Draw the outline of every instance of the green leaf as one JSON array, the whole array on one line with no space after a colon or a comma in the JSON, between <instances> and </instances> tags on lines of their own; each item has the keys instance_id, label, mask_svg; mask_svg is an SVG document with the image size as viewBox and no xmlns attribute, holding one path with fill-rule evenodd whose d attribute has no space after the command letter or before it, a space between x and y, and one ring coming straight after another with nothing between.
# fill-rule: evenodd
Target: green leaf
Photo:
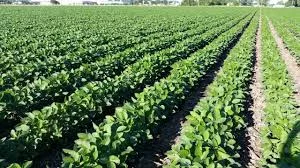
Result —
<instances>
[{"instance_id":1,"label":"green leaf","mask_svg":"<svg viewBox=\"0 0 300 168\"><path fill-rule=\"evenodd\" d=\"M107 167L110 168L116 168L116 164L115 163L110 161L110 163L109 161Z\"/></svg>"},{"instance_id":2,"label":"green leaf","mask_svg":"<svg viewBox=\"0 0 300 168\"><path fill-rule=\"evenodd\" d=\"M231 157L230 156L230 155L227 154L219 150L217 152L217 156L218 160L223 160Z\"/></svg>"},{"instance_id":3,"label":"green leaf","mask_svg":"<svg viewBox=\"0 0 300 168\"><path fill-rule=\"evenodd\" d=\"M117 156L113 155L111 155L110 157L109 155L109 159L112 163L113 162L117 164L120 164L120 160Z\"/></svg>"},{"instance_id":4,"label":"green leaf","mask_svg":"<svg viewBox=\"0 0 300 168\"><path fill-rule=\"evenodd\" d=\"M11 130L10 134L11 136L11 138L16 138L17 136L15 130Z\"/></svg>"},{"instance_id":5,"label":"green leaf","mask_svg":"<svg viewBox=\"0 0 300 168\"><path fill-rule=\"evenodd\" d=\"M98 152L97 147L94 147L93 151L94 149L93 154L93 158L95 161L98 157Z\"/></svg>"},{"instance_id":6,"label":"green leaf","mask_svg":"<svg viewBox=\"0 0 300 168\"><path fill-rule=\"evenodd\" d=\"M228 144L233 145L237 142L233 139L230 139L228 142Z\"/></svg>"},{"instance_id":7,"label":"green leaf","mask_svg":"<svg viewBox=\"0 0 300 168\"><path fill-rule=\"evenodd\" d=\"M218 90L219 96L223 96L225 91L224 92L224 88L220 86L219 88L218 86Z\"/></svg>"},{"instance_id":8,"label":"green leaf","mask_svg":"<svg viewBox=\"0 0 300 168\"><path fill-rule=\"evenodd\" d=\"M88 134L84 133L78 133L77 136L81 139L85 139L83 140L89 139L89 138Z\"/></svg>"},{"instance_id":9,"label":"green leaf","mask_svg":"<svg viewBox=\"0 0 300 168\"><path fill-rule=\"evenodd\" d=\"M32 113L26 113L29 118L33 120L35 117L36 116Z\"/></svg>"},{"instance_id":10,"label":"green leaf","mask_svg":"<svg viewBox=\"0 0 300 168\"><path fill-rule=\"evenodd\" d=\"M208 154L209 154L210 149L208 148L210 147L205 147L205 149L203 153L200 158L202 160L206 159Z\"/></svg>"},{"instance_id":11,"label":"green leaf","mask_svg":"<svg viewBox=\"0 0 300 168\"><path fill-rule=\"evenodd\" d=\"M185 150L180 150L179 153L180 157L183 157L184 158L188 156L189 155L189 151Z\"/></svg>"},{"instance_id":12,"label":"green leaf","mask_svg":"<svg viewBox=\"0 0 300 168\"><path fill-rule=\"evenodd\" d=\"M121 132L125 130L127 127L125 126L120 126L117 128L117 132Z\"/></svg>"},{"instance_id":13,"label":"green leaf","mask_svg":"<svg viewBox=\"0 0 300 168\"><path fill-rule=\"evenodd\" d=\"M240 99L235 99L231 102L234 104L240 103Z\"/></svg>"},{"instance_id":14,"label":"green leaf","mask_svg":"<svg viewBox=\"0 0 300 168\"><path fill-rule=\"evenodd\" d=\"M63 157L63 162L66 163L73 163L74 161L75 160L71 157Z\"/></svg>"},{"instance_id":15,"label":"green leaf","mask_svg":"<svg viewBox=\"0 0 300 168\"><path fill-rule=\"evenodd\" d=\"M16 128L17 131L21 130L25 132L27 132L29 130L29 126L28 126L24 124L21 125Z\"/></svg>"},{"instance_id":16,"label":"green leaf","mask_svg":"<svg viewBox=\"0 0 300 168\"><path fill-rule=\"evenodd\" d=\"M221 136L220 138L219 134L215 134L215 139L218 145L222 144L221 143Z\"/></svg>"},{"instance_id":17,"label":"green leaf","mask_svg":"<svg viewBox=\"0 0 300 168\"><path fill-rule=\"evenodd\" d=\"M98 126L94 123L92 123L93 127L96 132L100 132L100 130Z\"/></svg>"},{"instance_id":18,"label":"green leaf","mask_svg":"<svg viewBox=\"0 0 300 168\"><path fill-rule=\"evenodd\" d=\"M23 168L30 168L32 165L32 161L28 161L23 164Z\"/></svg>"},{"instance_id":19,"label":"green leaf","mask_svg":"<svg viewBox=\"0 0 300 168\"><path fill-rule=\"evenodd\" d=\"M202 153L202 144L203 143L199 142L195 149L195 156L197 157L201 157Z\"/></svg>"},{"instance_id":20,"label":"green leaf","mask_svg":"<svg viewBox=\"0 0 300 168\"><path fill-rule=\"evenodd\" d=\"M67 149L63 149L64 153L66 153L70 155L72 155L70 156L74 159L75 163L77 161L79 161L80 155L75 151Z\"/></svg>"},{"instance_id":21,"label":"green leaf","mask_svg":"<svg viewBox=\"0 0 300 168\"><path fill-rule=\"evenodd\" d=\"M233 115L234 113L231 108L231 106L226 106L225 108L225 112L229 115Z\"/></svg>"},{"instance_id":22,"label":"green leaf","mask_svg":"<svg viewBox=\"0 0 300 168\"><path fill-rule=\"evenodd\" d=\"M215 168L215 167L214 163L210 163L207 168Z\"/></svg>"},{"instance_id":23,"label":"green leaf","mask_svg":"<svg viewBox=\"0 0 300 168\"><path fill-rule=\"evenodd\" d=\"M206 129L203 133L204 142L205 140L206 142L209 138L209 131L207 130Z\"/></svg>"},{"instance_id":24,"label":"green leaf","mask_svg":"<svg viewBox=\"0 0 300 168\"><path fill-rule=\"evenodd\" d=\"M12 164L7 167L10 168L21 168L21 166L19 164L15 163Z\"/></svg>"},{"instance_id":25,"label":"green leaf","mask_svg":"<svg viewBox=\"0 0 300 168\"><path fill-rule=\"evenodd\" d=\"M122 108L116 108L116 113L115 113L117 118L122 119L120 120L126 121L128 119L128 115L126 111Z\"/></svg>"}]
</instances>

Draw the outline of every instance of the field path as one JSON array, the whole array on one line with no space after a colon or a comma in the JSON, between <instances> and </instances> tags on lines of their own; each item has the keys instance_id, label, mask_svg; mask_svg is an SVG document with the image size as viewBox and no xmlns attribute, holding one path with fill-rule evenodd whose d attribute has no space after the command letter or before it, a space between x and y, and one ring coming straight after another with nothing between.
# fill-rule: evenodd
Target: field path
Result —
<instances>
[{"instance_id":1,"label":"field path","mask_svg":"<svg viewBox=\"0 0 300 168\"><path fill-rule=\"evenodd\" d=\"M287 66L287 69L289 74L292 78L294 83L294 97L299 107L300 105L300 68L297 64L296 58L292 56L288 50L285 46L283 41L275 29L271 21L269 19L269 25L272 34L275 39L275 40L280 51L280 53L284 61Z\"/></svg>"},{"instance_id":2,"label":"field path","mask_svg":"<svg viewBox=\"0 0 300 168\"><path fill-rule=\"evenodd\" d=\"M256 47L254 65L254 70L252 82L250 86L251 92L250 92L252 100L252 103L250 107L249 111L252 112L252 119L251 119L253 123L247 128L247 136L249 140L250 146L248 146L250 161L247 166L251 168L258 167L258 162L260 159L261 155L261 151L260 130L263 125L263 120L262 122L263 114L263 110L265 105L265 101L263 92L262 75L262 66L261 68L262 62L262 51L262 39L261 34L262 19L260 15L259 25L256 36Z\"/></svg>"}]
</instances>

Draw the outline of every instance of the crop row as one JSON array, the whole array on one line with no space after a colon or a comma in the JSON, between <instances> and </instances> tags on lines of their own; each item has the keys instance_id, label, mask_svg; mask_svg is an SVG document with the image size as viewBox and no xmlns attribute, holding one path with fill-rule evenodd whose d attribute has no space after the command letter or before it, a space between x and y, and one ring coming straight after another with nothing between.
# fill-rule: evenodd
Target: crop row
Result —
<instances>
[{"instance_id":1,"label":"crop row","mask_svg":"<svg viewBox=\"0 0 300 168\"><path fill-rule=\"evenodd\" d=\"M12 69L1 74L0 85L1 90L15 86L22 86L29 82L40 77L47 77L56 72L63 70L68 70L76 68L85 63L90 63L95 61L102 57L120 52L137 44L157 38L166 35L166 36L172 34L172 30L164 32L154 29L154 33L147 36L131 36L127 38L124 38L113 41L111 41L107 44L101 45L86 44L87 46L82 45L85 43L80 43L77 45L81 48L77 51L68 53L65 55L58 57L52 56L47 56L47 59L34 62L31 62L27 64L16 64ZM187 26L183 26L186 28Z\"/></svg>"},{"instance_id":2,"label":"crop row","mask_svg":"<svg viewBox=\"0 0 300 168\"><path fill-rule=\"evenodd\" d=\"M229 12L208 9L215 12L206 12L207 10L197 11L194 16L188 16L180 14L180 17L174 17L174 15L179 13L173 11L172 15L150 15L144 15L140 10L138 16L126 11L119 15L111 15L114 10L100 9L57 9L52 10L46 9L33 9L29 10L17 9L11 9L9 10L2 8L0 14L7 19L2 19L0 31L0 55L4 53L8 50L8 55L2 55L0 63L5 66L0 66L2 72L14 66L7 65L4 60L11 59L17 59L16 61L20 63L28 63L29 60L41 57L40 61L50 56L61 56L73 51L77 51L79 46L83 48L79 43L87 47L96 44L105 44L111 41L140 36L145 36L154 31L163 31L178 25L187 25L196 23L199 24L204 17L214 17L238 15L244 12L234 9ZM79 13L83 10L85 11L85 16ZM76 11L77 16L75 17L72 11ZM206 15L198 15L203 12Z\"/></svg>"},{"instance_id":3,"label":"crop row","mask_svg":"<svg viewBox=\"0 0 300 168\"><path fill-rule=\"evenodd\" d=\"M249 86L251 80L253 68L253 59L255 47L255 40L258 21L257 16L256 16L245 31L236 46L232 49L227 57L221 70L217 75L213 83L209 85L206 97L201 100L187 118L187 120L183 127L178 141L167 154L167 158L168 164L164 167L193 167L198 168L209 167L241 167L241 158L240 156L241 148L238 143L239 139L236 133L246 128L246 124L243 118L246 112L246 108L245 105L247 101Z\"/></svg>"},{"instance_id":4,"label":"crop row","mask_svg":"<svg viewBox=\"0 0 300 168\"><path fill-rule=\"evenodd\" d=\"M284 25L284 26L288 26L288 31L293 34L296 38L296 39L300 40L300 32L299 23L297 23L297 20L291 20L290 22L286 22ZM286 17L285 19L287 19Z\"/></svg>"},{"instance_id":5,"label":"crop row","mask_svg":"<svg viewBox=\"0 0 300 168\"><path fill-rule=\"evenodd\" d=\"M264 92L266 103L265 101L264 118L264 126L261 131L262 137L262 165L266 167L283 166L283 167L300 165L299 159L300 149L300 141L299 134L293 135L296 130L299 129L299 123L300 119L297 113L296 104L293 95L293 89L291 79L287 71L286 66L280 55L279 51L270 30L266 19L263 19L262 30L262 56L263 78Z\"/></svg>"},{"instance_id":6,"label":"crop row","mask_svg":"<svg viewBox=\"0 0 300 168\"><path fill-rule=\"evenodd\" d=\"M117 39L123 38L123 36L136 35L145 36L154 28L158 30L164 27L171 27L175 25L182 24L196 23L204 17L227 15L232 15L232 12L236 14L243 13L235 9L234 9L229 12L218 10L214 10L214 13L203 11L205 15L201 15L202 11L197 11L195 15L188 16L180 14L182 16L174 17L174 14L160 15L144 15L145 11L138 11L139 14L136 15L131 12L126 11L119 15L112 14L116 10L103 9L81 9L79 8L75 9L58 8L53 10L37 8L31 8L30 10L18 9L7 9L1 8L1 16L5 17L0 24L1 25L0 32L0 43L5 40L3 44L0 47L12 46L12 52L18 57L20 53L31 51L27 46L33 42L37 42L40 44L48 44L44 47L40 46L42 48L46 48L48 45L57 47L60 43L55 43L61 39L67 39L61 43L71 41L81 35L90 35L90 37L95 36L99 41L101 38L106 39L102 42L107 42L113 40L110 37ZM80 14L84 10L84 15ZM24 42L19 45L18 42ZM135 8L133 11L137 11ZM71 11L77 11L75 13Z\"/></svg>"},{"instance_id":7,"label":"crop row","mask_svg":"<svg viewBox=\"0 0 300 168\"><path fill-rule=\"evenodd\" d=\"M181 104L191 89L199 80L217 61L221 56L234 42L247 26L251 19L251 15L227 32L221 35L207 46L186 59L178 62L173 65L169 76L155 83L153 86L145 88L141 93L136 94L131 103L125 103L123 107L116 108L116 113L112 116L106 116L106 119L99 125L94 125L95 132L91 133L78 133L79 139L75 141L76 144L73 150L63 150L68 155L64 157L63 167L92 167L98 165L111 167L122 166L126 166L126 160L129 155L133 153L135 146L152 138L151 132Z\"/></svg>"},{"instance_id":8,"label":"crop row","mask_svg":"<svg viewBox=\"0 0 300 168\"><path fill-rule=\"evenodd\" d=\"M105 22L102 24L106 25L99 31L99 25L89 25L90 30L86 32L81 32L77 30L71 31L71 35L64 36L62 33L69 32L63 29L58 31L54 31L55 36L38 37L30 37L26 36L26 44L23 44L19 47L14 43L4 39L6 44L2 46L2 49L0 62L1 72L11 70L14 66L18 66L21 64L30 64L34 62L43 62L53 57L53 59L72 53L80 54L80 50L84 48L92 49L98 46L106 44L112 41L119 41L123 39L131 40L141 36L147 36L152 33L166 31L172 31L168 29L173 29L172 25L170 21L165 21L164 25L162 25L162 22L158 23L149 22L141 23L126 29L125 28L129 23L124 24L118 23L111 23L107 25ZM184 24L175 24L178 26L183 25L189 25L194 22L190 20L186 20L181 22ZM143 30L144 26L151 26L151 29ZM9 44L12 48L8 50ZM116 27L115 24L120 25ZM179 27L174 26L175 29ZM33 33L29 33L30 36ZM102 25L101 22L98 24ZM35 30L38 31L43 31L41 30ZM44 30L43 32L48 32Z\"/></svg>"},{"instance_id":9,"label":"crop row","mask_svg":"<svg viewBox=\"0 0 300 168\"><path fill-rule=\"evenodd\" d=\"M276 29L280 35L280 36L283 40L286 45L291 52L296 58L298 62L299 65L300 63L300 47L299 42L300 44L300 38L297 38L293 33L288 30L289 27L288 27L277 20L276 19L272 19L273 22Z\"/></svg>"},{"instance_id":10,"label":"crop row","mask_svg":"<svg viewBox=\"0 0 300 168\"><path fill-rule=\"evenodd\" d=\"M130 92L134 93L142 86L153 83L156 79L161 77L170 69L170 65L180 59L186 57L191 53L208 43L221 34L232 27L242 19L239 18L223 25L222 27L213 29L202 35L198 35L188 39L178 44L173 48L153 55L149 55L127 68L121 75L111 79L110 78L102 82L92 82L81 88L71 95L65 103L61 104L57 103L45 108L40 111L36 111L28 113L28 117L22 120L22 124L11 131L11 137L3 141L0 146L2 153L1 158L5 158L11 161L17 161L29 159L48 149L50 144L57 142L68 137L66 134L75 134L81 127L90 122L94 115L101 115L101 111L102 107L109 106L113 103L120 106L126 97L126 93ZM240 29L249 18L238 24Z\"/></svg>"},{"instance_id":11,"label":"crop row","mask_svg":"<svg viewBox=\"0 0 300 168\"><path fill-rule=\"evenodd\" d=\"M55 100L62 100L67 93L72 93L75 89L93 80L102 80L107 77L111 77L123 71L127 65L129 65L146 54L152 53L168 47L172 45L176 42L194 35L203 33L206 29L223 24L227 21L225 19L224 21L215 23L208 24L208 26L201 26L195 29L182 33L177 33L172 36L164 36L161 34L162 37L151 41L149 43L145 42L135 46L117 54L105 57L93 63L83 65L79 68L69 72L63 71L54 75L47 79L47 78L38 79L24 87L14 87L1 92L1 101L2 103L1 118L5 120L7 115L11 115L11 113L16 112L16 116L22 116L24 112L34 109L40 109L37 107L42 107L49 102L48 105ZM211 21L217 21L217 19L213 20ZM5 123L3 120L2 125Z\"/></svg>"},{"instance_id":12,"label":"crop row","mask_svg":"<svg viewBox=\"0 0 300 168\"><path fill-rule=\"evenodd\" d=\"M286 17L279 17L275 20L279 21L282 26L283 26L291 33L297 38L300 39L300 30L299 26L300 24L297 22L300 21L296 18Z\"/></svg>"},{"instance_id":13,"label":"crop row","mask_svg":"<svg viewBox=\"0 0 300 168\"><path fill-rule=\"evenodd\" d=\"M300 29L299 18L295 16L292 10L288 10L282 11L280 17L278 14L275 10L265 9L264 8L264 13L272 22L280 36L283 40L286 46L295 57L296 57L298 64L300 64L300 44L299 46L300 40Z\"/></svg>"},{"instance_id":14,"label":"crop row","mask_svg":"<svg viewBox=\"0 0 300 168\"><path fill-rule=\"evenodd\" d=\"M74 24L73 18L71 23L68 23L71 21L50 21L50 23L46 25L38 18L32 23L28 22L19 24L14 22L16 20L10 20L15 24L11 26L9 24L4 26L7 30L13 29L13 31L6 31L11 34L10 36L1 34L2 35L1 39L4 40L4 45L0 46L2 54L10 50L14 57L8 57L11 59L18 61L26 60L26 55L21 55L29 52L33 54L44 48L45 52L53 47L64 50L64 45L60 46L61 43L78 44L79 41L85 42L90 40L89 44L96 42L100 45L112 40L114 40L131 36L143 36L147 35L155 30L167 30L175 19L169 19L163 18L160 20L155 19L151 22L147 21L147 19L142 19L138 22L128 18L118 16L120 17L108 18L103 17L96 23L92 23L85 21L81 24ZM179 18L178 21L188 22L186 23L194 23L194 21L190 22L189 20L183 20L183 18ZM82 20L77 19L77 23L82 23ZM149 27L151 25L151 29L145 29L145 27ZM129 24L133 26L125 28ZM64 26L61 26L63 22ZM1 63L4 63L2 59ZM35 57L29 58L34 59Z\"/></svg>"},{"instance_id":15,"label":"crop row","mask_svg":"<svg viewBox=\"0 0 300 168\"><path fill-rule=\"evenodd\" d=\"M67 95L71 94L75 89L84 85L91 81L100 81L112 76L118 75L129 65L142 58L147 54L152 54L161 50L166 53L170 51L170 49L165 49L172 46L178 42L184 39L190 38L196 35L200 35L208 29L221 25L232 18L230 18L219 21L216 19L211 20L212 22L216 21L216 23L209 23L204 26L200 26L194 29L168 36L163 36L160 38L155 39L149 42L142 43L117 54L107 56L93 63L83 65L79 68L69 72L63 71L48 78L39 79L23 87L15 87L11 89L8 89L0 93L0 102L4 102L0 111L1 120L3 121L1 125L5 124L11 116L15 116L14 118L22 117L24 113L33 110L39 109L45 105L48 105L54 101L61 100Z\"/></svg>"}]
</instances>

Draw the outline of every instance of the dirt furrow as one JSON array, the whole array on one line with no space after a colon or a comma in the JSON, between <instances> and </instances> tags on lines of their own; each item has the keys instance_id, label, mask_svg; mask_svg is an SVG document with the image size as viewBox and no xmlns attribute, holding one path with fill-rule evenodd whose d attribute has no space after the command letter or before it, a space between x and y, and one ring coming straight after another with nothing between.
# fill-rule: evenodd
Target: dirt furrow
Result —
<instances>
[{"instance_id":1,"label":"dirt furrow","mask_svg":"<svg viewBox=\"0 0 300 168\"><path fill-rule=\"evenodd\" d=\"M269 22L269 26L272 34L275 40L280 51L280 53L284 61L287 66L287 69L289 74L292 78L294 83L294 96L296 101L298 105L299 108L300 104L300 68L297 64L296 58L292 56L288 49L286 48L282 39L277 32L270 19Z\"/></svg>"},{"instance_id":2,"label":"dirt furrow","mask_svg":"<svg viewBox=\"0 0 300 168\"><path fill-rule=\"evenodd\" d=\"M175 113L167 120L160 126L153 140L148 143L142 145L136 149L138 154L138 156L129 162L130 167L143 168L148 168L161 167L166 162L165 157L165 152L171 149L171 146L177 142L179 138L180 132L182 127L185 123L186 120L185 117L190 114L190 113L197 104L201 98L205 97L206 95L207 86L212 83L216 75L222 66L225 57L223 57L220 62L217 63L216 66L205 75L202 80L199 81L200 84L194 88L186 99L182 106L178 108L177 112Z\"/></svg>"},{"instance_id":3,"label":"dirt furrow","mask_svg":"<svg viewBox=\"0 0 300 168\"><path fill-rule=\"evenodd\" d=\"M168 160L165 155L166 152L171 149L172 145L178 142L180 134L181 129L185 124L186 119L185 118L192 111L199 101L199 100L207 95L207 91L208 87L214 80L216 76L221 69L226 58L232 48L233 48L240 38L241 34L240 34L233 44L228 47L214 66L210 68L206 74L199 80L198 85L193 88L188 95L186 99L181 106L177 109L175 113L171 116L163 123L158 127L157 131L154 132L154 136L152 140L144 144L137 146L135 150L138 153L133 158L129 158L127 163L129 167L138 168L149 168L162 167L162 165L168 163Z\"/></svg>"},{"instance_id":4,"label":"dirt furrow","mask_svg":"<svg viewBox=\"0 0 300 168\"><path fill-rule=\"evenodd\" d=\"M159 127L154 133L153 140L141 145L136 148L137 154L135 157L129 159L128 163L129 167L136 168L153 168L160 167L168 162L165 155L166 152L171 149L172 145L178 142L180 134L181 128L185 125L186 117L192 111L199 101L199 100L207 95L207 91L208 87L214 80L216 76L221 69L226 58L230 50L231 50L235 43L234 43L225 51L215 65L211 68L208 71L199 81L197 85L192 89L181 106L177 109L175 113L171 116L163 123Z\"/></svg>"},{"instance_id":5,"label":"dirt furrow","mask_svg":"<svg viewBox=\"0 0 300 168\"><path fill-rule=\"evenodd\" d=\"M263 110L265 105L264 102L265 102L263 93L262 74L262 66L261 68L262 62L262 56L261 52L262 50L261 31L262 19L260 16L258 31L257 30L256 41L256 47L255 58L254 62L255 62L252 82L250 86L252 102L249 111L252 112L252 119L251 119L253 123L247 128L247 136L249 141L249 145L248 147L250 160L247 166L248 167L253 168L258 167L258 161L260 160L261 154L260 130L263 125L263 120L262 122L263 114Z\"/></svg>"}]
</instances>

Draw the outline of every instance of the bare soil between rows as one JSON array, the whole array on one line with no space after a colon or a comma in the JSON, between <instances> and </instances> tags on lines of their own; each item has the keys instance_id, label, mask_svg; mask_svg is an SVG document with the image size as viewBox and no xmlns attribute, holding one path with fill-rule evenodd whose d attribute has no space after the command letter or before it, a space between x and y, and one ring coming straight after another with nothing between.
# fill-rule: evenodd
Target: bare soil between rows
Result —
<instances>
[{"instance_id":1,"label":"bare soil between rows","mask_svg":"<svg viewBox=\"0 0 300 168\"><path fill-rule=\"evenodd\" d=\"M298 109L299 109L300 103L300 67L298 66L296 58L291 54L285 45L282 39L279 35L275 28L270 20L269 21L269 26L272 34L275 40L280 51L280 53L286 65L288 72L292 79L294 84L294 97L298 105Z\"/></svg>"},{"instance_id":2,"label":"bare soil between rows","mask_svg":"<svg viewBox=\"0 0 300 168\"><path fill-rule=\"evenodd\" d=\"M185 117L190 114L201 98L205 97L208 85L212 83L216 75L222 66L223 62L225 59L225 53L218 63L199 81L199 85L195 86L189 94L189 95L184 102L175 113L171 116L163 123L159 127L153 139L145 144L139 145L135 150L137 151L137 155L128 161L129 167L142 168L149 168L160 167L167 162L165 154L167 151L171 149L171 146L179 141L179 137L182 126L184 125L186 120Z\"/></svg>"},{"instance_id":3,"label":"bare soil between rows","mask_svg":"<svg viewBox=\"0 0 300 168\"><path fill-rule=\"evenodd\" d=\"M256 36L255 56L254 65L254 70L253 75L252 82L250 85L250 90L251 104L249 110L248 108L249 117L251 117L248 122L248 126L246 130L246 136L248 140L249 146L247 146L248 153L249 157L249 160L247 164L246 163L247 167L252 168L258 167L258 161L260 160L261 156L261 147L260 132L261 128L263 125L263 111L265 104L264 96L263 92L262 73L262 38L261 34L262 30L261 31L262 22L261 17L260 15L259 25Z\"/></svg>"},{"instance_id":4,"label":"bare soil between rows","mask_svg":"<svg viewBox=\"0 0 300 168\"><path fill-rule=\"evenodd\" d=\"M205 97L209 84L211 84L222 67L225 60L227 56L230 51L236 44L240 40L241 33L236 40L222 55L216 64L210 69L206 75L199 80L199 85L195 86L192 90L188 95L189 95L184 102L173 115L170 116L165 122L160 125L157 130L154 134L153 140L137 146L135 150L137 154L131 158L129 158L127 163L129 167L136 168L152 168L161 167L169 162L165 154L167 151L171 149L172 145L178 142L181 129L184 125L186 120L185 117L190 114L201 98ZM246 155L245 158L249 158Z\"/></svg>"}]
</instances>

